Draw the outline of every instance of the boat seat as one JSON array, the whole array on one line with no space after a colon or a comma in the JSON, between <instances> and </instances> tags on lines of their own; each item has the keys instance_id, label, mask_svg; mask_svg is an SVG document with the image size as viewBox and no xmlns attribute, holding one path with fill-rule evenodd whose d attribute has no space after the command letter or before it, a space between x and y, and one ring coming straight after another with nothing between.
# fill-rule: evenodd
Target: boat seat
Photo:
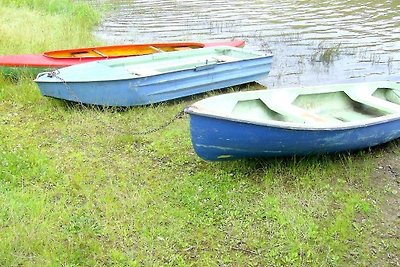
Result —
<instances>
[{"instance_id":1,"label":"boat seat","mask_svg":"<svg viewBox=\"0 0 400 267\"><path fill-rule=\"evenodd\" d=\"M346 92L349 97L353 100L377 109L388 113L400 113L400 105L395 104L388 101L386 101L377 97L371 96L373 95L362 94L350 91L351 92Z\"/></svg>"},{"instance_id":2,"label":"boat seat","mask_svg":"<svg viewBox=\"0 0 400 267\"><path fill-rule=\"evenodd\" d=\"M164 53L165 51L160 48L155 47L150 45L149 48L150 48L155 51L157 52Z\"/></svg>"},{"instance_id":3,"label":"boat seat","mask_svg":"<svg viewBox=\"0 0 400 267\"><path fill-rule=\"evenodd\" d=\"M193 49L190 47L176 47L172 50L176 51L180 51L189 50Z\"/></svg>"},{"instance_id":4,"label":"boat seat","mask_svg":"<svg viewBox=\"0 0 400 267\"><path fill-rule=\"evenodd\" d=\"M324 117L312 112L306 110L291 104L292 103L282 103L282 101L274 101L269 98L261 98L262 101L272 110L290 119L290 121L302 123L310 122L315 123L342 123L342 121L332 117Z\"/></svg>"},{"instance_id":5,"label":"boat seat","mask_svg":"<svg viewBox=\"0 0 400 267\"><path fill-rule=\"evenodd\" d=\"M128 72L134 75L141 76L150 76L160 74L162 73L158 71L153 69L140 68L134 67L132 67L127 69Z\"/></svg>"}]
</instances>

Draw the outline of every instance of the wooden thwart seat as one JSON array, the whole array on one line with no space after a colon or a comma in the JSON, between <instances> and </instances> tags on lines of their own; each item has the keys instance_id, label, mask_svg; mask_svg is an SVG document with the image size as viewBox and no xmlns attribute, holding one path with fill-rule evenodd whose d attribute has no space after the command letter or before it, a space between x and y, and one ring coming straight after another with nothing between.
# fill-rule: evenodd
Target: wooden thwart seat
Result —
<instances>
[{"instance_id":1,"label":"wooden thwart seat","mask_svg":"<svg viewBox=\"0 0 400 267\"><path fill-rule=\"evenodd\" d=\"M158 52L164 53L165 51L161 49L150 45L149 48L150 48L155 51Z\"/></svg>"},{"instance_id":2,"label":"wooden thwart seat","mask_svg":"<svg viewBox=\"0 0 400 267\"><path fill-rule=\"evenodd\" d=\"M92 50L92 51L101 56L107 58L107 57L108 56L103 53L95 49Z\"/></svg>"},{"instance_id":3,"label":"wooden thwart seat","mask_svg":"<svg viewBox=\"0 0 400 267\"><path fill-rule=\"evenodd\" d=\"M189 47L176 47L175 46L174 51L179 51L190 50L193 48Z\"/></svg>"}]
</instances>

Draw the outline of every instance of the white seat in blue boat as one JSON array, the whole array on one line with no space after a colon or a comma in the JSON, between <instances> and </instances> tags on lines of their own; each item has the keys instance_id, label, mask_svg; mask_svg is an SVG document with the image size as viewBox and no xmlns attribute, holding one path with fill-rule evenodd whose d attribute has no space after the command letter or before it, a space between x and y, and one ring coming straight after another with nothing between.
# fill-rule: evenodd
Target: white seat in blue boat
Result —
<instances>
[{"instance_id":1,"label":"white seat in blue boat","mask_svg":"<svg viewBox=\"0 0 400 267\"><path fill-rule=\"evenodd\" d=\"M288 102L277 101L272 98L260 98L270 109L290 119L290 121L304 123L308 122L317 123L341 123L343 122L332 117L324 117L296 106Z\"/></svg>"},{"instance_id":2,"label":"white seat in blue boat","mask_svg":"<svg viewBox=\"0 0 400 267\"><path fill-rule=\"evenodd\" d=\"M389 113L400 113L400 105L395 104L381 99L377 97L372 96L372 95L360 93L356 91L352 91L348 90L350 91L346 91L347 95L353 100L383 111Z\"/></svg>"}]
</instances>

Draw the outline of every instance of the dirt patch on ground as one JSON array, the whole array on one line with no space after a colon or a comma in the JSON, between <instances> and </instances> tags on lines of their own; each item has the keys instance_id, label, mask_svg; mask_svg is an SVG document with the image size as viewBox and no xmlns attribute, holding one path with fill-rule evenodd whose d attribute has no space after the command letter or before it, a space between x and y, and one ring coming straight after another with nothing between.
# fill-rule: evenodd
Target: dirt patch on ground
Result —
<instances>
[{"instance_id":1,"label":"dirt patch on ground","mask_svg":"<svg viewBox=\"0 0 400 267\"><path fill-rule=\"evenodd\" d=\"M377 252L378 259L384 264L381 266L400 266L400 193L400 157L397 144L394 149L389 149L382 153L382 157L377 161L378 163L374 170L372 182L375 189L379 191L380 198L377 203L380 211L375 223L377 232L380 239L380 246Z\"/></svg>"}]
</instances>

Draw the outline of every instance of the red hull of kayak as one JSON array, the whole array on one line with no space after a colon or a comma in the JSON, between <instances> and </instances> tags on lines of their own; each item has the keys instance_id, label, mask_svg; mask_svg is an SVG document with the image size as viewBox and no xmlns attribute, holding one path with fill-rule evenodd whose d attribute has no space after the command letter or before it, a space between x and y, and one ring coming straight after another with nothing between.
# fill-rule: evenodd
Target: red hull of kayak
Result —
<instances>
[{"instance_id":1,"label":"red hull of kayak","mask_svg":"<svg viewBox=\"0 0 400 267\"><path fill-rule=\"evenodd\" d=\"M23 54L21 55L14 55L0 56L0 66L15 67L27 67L50 68L57 68L69 66L76 64L84 63L99 60L108 59L106 58L53 58L46 56L42 54ZM240 40L234 41L211 42L207 43L198 43L206 47L218 46L222 45L229 46L240 47L244 46L244 41Z\"/></svg>"}]
</instances>

